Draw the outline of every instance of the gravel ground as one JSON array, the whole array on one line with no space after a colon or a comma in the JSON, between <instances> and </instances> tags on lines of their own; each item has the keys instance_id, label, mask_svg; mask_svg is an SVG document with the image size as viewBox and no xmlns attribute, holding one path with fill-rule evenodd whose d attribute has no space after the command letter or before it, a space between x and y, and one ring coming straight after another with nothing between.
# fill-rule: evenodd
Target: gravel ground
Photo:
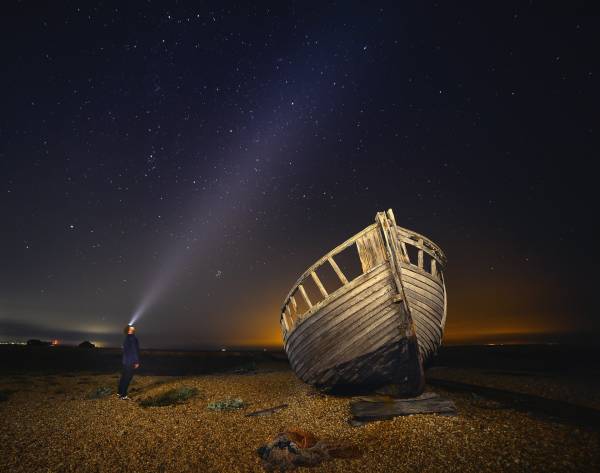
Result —
<instances>
[{"instance_id":1,"label":"gravel ground","mask_svg":"<svg viewBox=\"0 0 600 473\"><path fill-rule=\"evenodd\" d=\"M351 442L363 451L358 459L339 459L326 462L315 468L296 470L318 472L421 472L454 471L468 472L527 471L600 471L600 433L536 418L507 409L489 408L470 395L435 391L455 401L459 411L456 417L420 415L352 427L348 423L350 398L325 396L299 381L290 370L267 373L176 378L168 377L136 376L130 394L136 399L158 394L174 387L189 386L199 389L199 396L177 406L143 408L133 401L120 401L114 395L101 399L87 399L88 395L101 386L115 386L119 376L86 374L46 376L16 376L0 378L0 389L12 390L8 400L0 403L0 472L62 471L93 472L242 472L263 471L255 450L285 428L294 427L313 432L318 438ZM244 409L231 411L212 411L206 408L209 402L235 397L241 398L248 404ZM246 413L288 402L289 407L266 417L245 417Z\"/></svg>"}]
</instances>

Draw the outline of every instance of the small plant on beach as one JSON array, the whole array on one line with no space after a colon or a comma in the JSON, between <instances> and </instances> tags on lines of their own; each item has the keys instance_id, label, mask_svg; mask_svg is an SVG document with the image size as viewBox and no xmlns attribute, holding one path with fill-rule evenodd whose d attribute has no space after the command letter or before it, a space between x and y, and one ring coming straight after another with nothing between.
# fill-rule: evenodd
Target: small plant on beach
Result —
<instances>
[{"instance_id":1,"label":"small plant on beach","mask_svg":"<svg viewBox=\"0 0 600 473\"><path fill-rule=\"evenodd\" d=\"M175 388L154 396L143 399L139 402L142 407L160 407L182 403L198 394L198 390L196 388L183 386L185 387Z\"/></svg>"},{"instance_id":2,"label":"small plant on beach","mask_svg":"<svg viewBox=\"0 0 600 473\"><path fill-rule=\"evenodd\" d=\"M243 400L239 398L233 399L228 399L212 402L207 405L207 408L211 410L228 410L239 409L244 408L245 404Z\"/></svg>"},{"instance_id":3,"label":"small plant on beach","mask_svg":"<svg viewBox=\"0 0 600 473\"><path fill-rule=\"evenodd\" d=\"M237 374L252 373L256 371L257 367L255 361L251 361L241 365L232 371Z\"/></svg>"},{"instance_id":4,"label":"small plant on beach","mask_svg":"<svg viewBox=\"0 0 600 473\"><path fill-rule=\"evenodd\" d=\"M105 386L101 386L96 389L90 393L88 397L91 399L98 399L103 398L111 394L112 390L110 387Z\"/></svg>"}]
</instances>

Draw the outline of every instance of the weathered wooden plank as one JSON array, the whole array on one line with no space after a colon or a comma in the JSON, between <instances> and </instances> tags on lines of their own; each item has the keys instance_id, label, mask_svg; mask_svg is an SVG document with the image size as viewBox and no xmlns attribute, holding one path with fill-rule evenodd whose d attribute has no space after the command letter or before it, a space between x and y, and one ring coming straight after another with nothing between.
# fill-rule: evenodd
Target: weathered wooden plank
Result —
<instances>
[{"instance_id":1,"label":"weathered wooden plank","mask_svg":"<svg viewBox=\"0 0 600 473\"><path fill-rule=\"evenodd\" d=\"M428 333L431 335L432 339L438 342L440 341L443 334L442 328L440 326L439 321L432 320L430 317L423 313L421 309L417 307L414 308L415 314L413 317L414 321L422 326L427 329Z\"/></svg>"},{"instance_id":2,"label":"weathered wooden plank","mask_svg":"<svg viewBox=\"0 0 600 473\"><path fill-rule=\"evenodd\" d=\"M409 398L402 398L394 397L389 394L381 393L386 389L378 389L374 395L358 396L352 397L351 402L355 402L359 401L364 402L378 403L383 402L391 402L397 400L402 400L406 402L417 402L422 400L426 400L439 397L438 393L432 392L424 392L420 395L415 397Z\"/></svg>"},{"instance_id":3,"label":"weathered wooden plank","mask_svg":"<svg viewBox=\"0 0 600 473\"><path fill-rule=\"evenodd\" d=\"M424 325L423 321L418 319L418 317L413 317L417 339L427 350L429 352L435 351L436 346L439 344L439 337L437 337L432 333L429 328Z\"/></svg>"},{"instance_id":4,"label":"weathered wooden plank","mask_svg":"<svg viewBox=\"0 0 600 473\"><path fill-rule=\"evenodd\" d=\"M437 272L437 263L436 259L432 259L431 262L431 275L437 278L438 277Z\"/></svg>"},{"instance_id":5,"label":"weathered wooden plank","mask_svg":"<svg viewBox=\"0 0 600 473\"><path fill-rule=\"evenodd\" d=\"M414 311L413 319L415 323L419 322L418 323L427 327L433 338L432 339L436 341L436 346L441 341L443 334L443 330L441 322L441 316L433 317L420 307L413 305L413 313Z\"/></svg>"},{"instance_id":6,"label":"weathered wooden plank","mask_svg":"<svg viewBox=\"0 0 600 473\"><path fill-rule=\"evenodd\" d=\"M402 416L418 414L430 414L457 415L457 410L455 404L450 400L442 398L437 395L426 394L415 398L403 399L395 399L391 398L383 401L375 400L358 400L351 402L350 406L352 415L355 420L365 422L391 419L398 416Z\"/></svg>"},{"instance_id":7,"label":"weathered wooden plank","mask_svg":"<svg viewBox=\"0 0 600 473\"><path fill-rule=\"evenodd\" d=\"M428 330L431 334L434 340L440 341L443 334L443 331L439 319L434 319L419 307L413 307L415 314L413 318L415 321L426 326Z\"/></svg>"},{"instance_id":8,"label":"weathered wooden plank","mask_svg":"<svg viewBox=\"0 0 600 473\"><path fill-rule=\"evenodd\" d=\"M404 242L405 241L400 240L400 243L402 251L402 258L405 263L410 264L410 260L408 255L408 251Z\"/></svg>"},{"instance_id":9,"label":"weathered wooden plank","mask_svg":"<svg viewBox=\"0 0 600 473\"><path fill-rule=\"evenodd\" d=\"M393 318L394 311L386 301L376 301L371 308L366 308L354 314L352 318L353 323L348 324L340 329L339 325L336 330L328 333L331 339L329 342L322 340L317 341L318 353L314 365L326 366L330 361L339 358L339 354L343 352L355 343L360 341L361 334L369 333L369 329L373 330L378 324L383 323L389 318ZM302 346L298 352L308 354L307 347ZM341 360L337 359L333 364L341 362ZM372 338L370 333L367 339ZM396 330L394 335L399 335Z\"/></svg>"},{"instance_id":10,"label":"weathered wooden plank","mask_svg":"<svg viewBox=\"0 0 600 473\"><path fill-rule=\"evenodd\" d=\"M443 305L433 299L422 294L415 289L407 287L404 289L409 300L414 299L426 304L436 312L441 314L443 311Z\"/></svg>"},{"instance_id":11,"label":"weathered wooden plank","mask_svg":"<svg viewBox=\"0 0 600 473\"><path fill-rule=\"evenodd\" d=\"M280 410L288 407L288 404L282 404L280 405L279 405L264 409L256 411L246 414L246 417L254 417L270 415Z\"/></svg>"},{"instance_id":12,"label":"weathered wooden plank","mask_svg":"<svg viewBox=\"0 0 600 473\"><path fill-rule=\"evenodd\" d=\"M424 268L423 247L423 239L419 239L418 246L418 267L422 269Z\"/></svg>"},{"instance_id":13,"label":"weathered wooden plank","mask_svg":"<svg viewBox=\"0 0 600 473\"><path fill-rule=\"evenodd\" d=\"M416 266L409 266L402 264L403 277L403 281L406 280L410 281L415 280L419 281L421 283L426 284L434 290L438 292L443 292L443 282L439 278L434 278L428 273L420 271ZM442 274L441 272L438 272L438 276Z\"/></svg>"},{"instance_id":14,"label":"weathered wooden plank","mask_svg":"<svg viewBox=\"0 0 600 473\"><path fill-rule=\"evenodd\" d=\"M415 277L421 277L435 286L443 285L443 278L434 278L430 273L420 269L416 265L401 263L401 266L403 273L407 270ZM442 276L442 272L438 269L438 275Z\"/></svg>"},{"instance_id":15,"label":"weathered wooden plank","mask_svg":"<svg viewBox=\"0 0 600 473\"><path fill-rule=\"evenodd\" d=\"M348 335L348 341L340 346L336 346L336 351L331 354L323 364L328 364L333 367L334 366L346 363L372 352L376 351L385 345L391 343L400 342L400 336L397 329L397 321L395 320L397 307L388 307L381 308L379 313L373 315L369 323L365 323L354 333Z\"/></svg>"},{"instance_id":16,"label":"weathered wooden plank","mask_svg":"<svg viewBox=\"0 0 600 473\"><path fill-rule=\"evenodd\" d=\"M342 283L344 285L348 284L348 280L332 257L329 257L327 260L331 266Z\"/></svg>"},{"instance_id":17,"label":"weathered wooden plank","mask_svg":"<svg viewBox=\"0 0 600 473\"><path fill-rule=\"evenodd\" d=\"M426 315L426 316L436 324L440 321L442 321L443 313L440 312L433 309L429 306L415 299L410 299L410 306L420 310L422 314ZM442 322L439 322L441 327L443 326Z\"/></svg>"},{"instance_id":18,"label":"weathered wooden plank","mask_svg":"<svg viewBox=\"0 0 600 473\"><path fill-rule=\"evenodd\" d=\"M301 283L298 287L299 290L301 294L309 309L311 308L313 304L311 302L307 294L303 285Z\"/></svg>"},{"instance_id":19,"label":"weathered wooden plank","mask_svg":"<svg viewBox=\"0 0 600 473\"><path fill-rule=\"evenodd\" d=\"M381 267L368 274L360 276L352 281L347 285L340 288L343 292L339 296L335 297L335 293L325 306L319 307L315 307L315 311L312 316L303 320L301 324L302 329L294 338L299 338L302 343L303 334L307 334L310 337L316 336L320 332L313 331L312 326L317 326L322 318L328 318L335 320L342 320L343 314L348 308L361 303L367 297L375 292L380 290L380 286L385 285L389 286L394 283L391 280L391 275L388 267Z\"/></svg>"},{"instance_id":20,"label":"weathered wooden plank","mask_svg":"<svg viewBox=\"0 0 600 473\"><path fill-rule=\"evenodd\" d=\"M370 316L378 313L386 307L391 305L388 295L384 292L378 292L372 294L368 299L363 301L359 304L350 306L336 318L329 317L322 319L315 325L311 329L312 335L303 331L303 327L298 327L299 335L294 337L290 346L290 351L301 357L309 357L316 356L316 360L320 360L324 352L332 351L332 347L337 345L341 339L350 335L355 331L360 329L363 323L367 323ZM366 318L362 321L360 317Z\"/></svg>"},{"instance_id":21,"label":"weathered wooden plank","mask_svg":"<svg viewBox=\"0 0 600 473\"><path fill-rule=\"evenodd\" d=\"M324 298L328 297L328 293L322 283L317 274L314 271L310 273L311 277L315 283L321 294Z\"/></svg>"},{"instance_id":22,"label":"weathered wooden plank","mask_svg":"<svg viewBox=\"0 0 600 473\"><path fill-rule=\"evenodd\" d=\"M358 327L353 327L349 333L342 333L341 337L345 342L337 344L323 356L315 357L313 364L304 364L304 369L298 370L299 375L304 373L307 378L313 377L318 373L372 352L387 344L399 341L399 335L394 317L394 307L383 306L381 310L370 317L366 317L362 324Z\"/></svg>"},{"instance_id":23,"label":"weathered wooden plank","mask_svg":"<svg viewBox=\"0 0 600 473\"><path fill-rule=\"evenodd\" d=\"M341 338L345 338L361 328L363 323L367 323L370 315L379 313L384 307L391 306L390 296L384 288L372 294L366 299L356 304L351 304L338 317L329 317L322 319L312 327L310 332L304 332L303 327L298 327L299 333L290 341L289 350L300 356L310 356L312 352L320 359L323 355L323 351L331 351L339 343Z\"/></svg>"},{"instance_id":24,"label":"weathered wooden plank","mask_svg":"<svg viewBox=\"0 0 600 473\"><path fill-rule=\"evenodd\" d=\"M375 228L370 232L366 233L361 237L356 240L356 244L363 273L365 273L377 266L385 262L386 258L385 248L381 236L381 232L379 228Z\"/></svg>"},{"instance_id":25,"label":"weathered wooden plank","mask_svg":"<svg viewBox=\"0 0 600 473\"><path fill-rule=\"evenodd\" d=\"M293 338L291 347L294 348L298 345L307 348L317 340L326 340L330 325L332 327L342 324L358 310L369 305L374 301L382 298L387 301L391 297L389 278L386 282L377 284L375 283L359 292L356 291L357 297L344 297L345 303L336 306L333 310L315 314L314 316L302 321L298 328L298 332ZM323 309L329 309L328 305L327 307Z\"/></svg>"},{"instance_id":26,"label":"weathered wooden plank","mask_svg":"<svg viewBox=\"0 0 600 473\"><path fill-rule=\"evenodd\" d=\"M290 325L287 319L287 315L284 311L282 314L282 321L284 325L286 331L289 331Z\"/></svg>"},{"instance_id":27,"label":"weathered wooden plank","mask_svg":"<svg viewBox=\"0 0 600 473\"><path fill-rule=\"evenodd\" d=\"M443 294L441 291L437 292L432 291L428 286L423 286L414 280L410 281L406 278L404 280L404 287L420 294L425 297L442 306L443 306Z\"/></svg>"},{"instance_id":28,"label":"weathered wooden plank","mask_svg":"<svg viewBox=\"0 0 600 473\"><path fill-rule=\"evenodd\" d=\"M297 313L297 304L296 300L294 296L291 296L290 299L289 299L292 305L294 312Z\"/></svg>"}]
</instances>

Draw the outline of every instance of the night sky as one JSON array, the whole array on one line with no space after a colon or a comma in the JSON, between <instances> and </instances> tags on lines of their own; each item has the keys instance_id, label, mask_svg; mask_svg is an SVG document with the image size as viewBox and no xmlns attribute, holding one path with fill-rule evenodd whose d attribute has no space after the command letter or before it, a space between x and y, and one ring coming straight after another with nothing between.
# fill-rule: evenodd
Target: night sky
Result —
<instances>
[{"instance_id":1,"label":"night sky","mask_svg":"<svg viewBox=\"0 0 600 473\"><path fill-rule=\"evenodd\" d=\"M375 212L393 207L398 224L429 236L447 253L448 318L445 337L448 343L563 340L564 332L598 333L600 325L593 295L598 267L593 233L597 180L591 164L598 159L598 20L577 7L548 9L543 2L462 5L396 2L385 3L225 2L3 2L0 131L0 339L57 338L70 343L88 339L110 345L119 344L122 328L139 308L138 333L142 347L270 346L280 344L279 309L285 295L301 272L326 252L374 221Z\"/></svg>"}]
</instances>

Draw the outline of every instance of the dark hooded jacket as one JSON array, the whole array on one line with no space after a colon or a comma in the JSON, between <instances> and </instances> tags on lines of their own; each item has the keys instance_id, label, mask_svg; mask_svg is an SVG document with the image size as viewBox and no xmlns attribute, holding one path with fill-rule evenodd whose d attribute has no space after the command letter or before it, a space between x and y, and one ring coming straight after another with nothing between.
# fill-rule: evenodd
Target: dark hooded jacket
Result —
<instances>
[{"instance_id":1,"label":"dark hooded jacket","mask_svg":"<svg viewBox=\"0 0 600 473\"><path fill-rule=\"evenodd\" d=\"M135 364L139 363L139 345L137 337L133 334L128 334L125 338L123 345L123 354L122 361L123 365L128 366L132 366Z\"/></svg>"}]
</instances>

